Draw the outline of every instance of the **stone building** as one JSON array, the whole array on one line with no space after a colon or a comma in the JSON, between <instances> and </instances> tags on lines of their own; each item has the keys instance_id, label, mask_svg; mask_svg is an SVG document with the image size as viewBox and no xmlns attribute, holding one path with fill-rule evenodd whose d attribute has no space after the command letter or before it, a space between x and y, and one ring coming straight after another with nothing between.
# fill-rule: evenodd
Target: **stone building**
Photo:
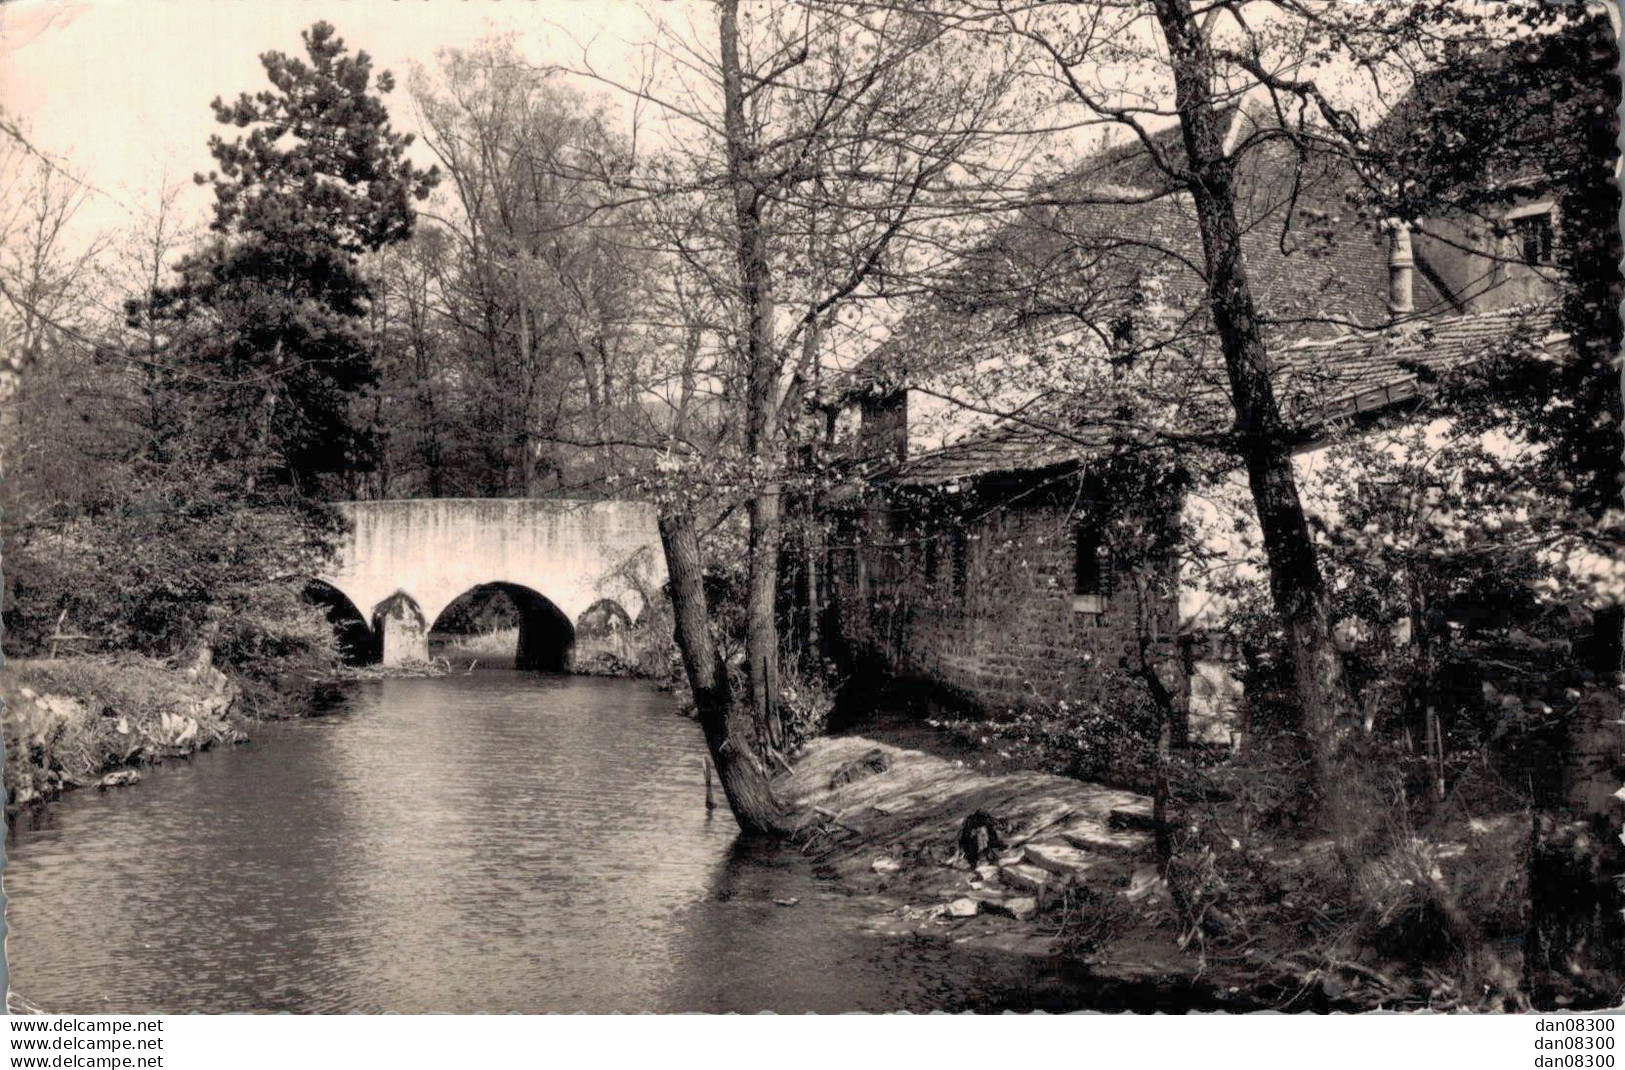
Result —
<instances>
[{"instance_id":1,"label":"stone building","mask_svg":"<svg viewBox=\"0 0 1625 1070\"><path fill-rule=\"evenodd\" d=\"M1258 568L1241 549L1251 517L1245 481L1231 464L1202 452L1201 437L1230 423L1222 360L1207 324L1199 236L1187 195L1164 191L1142 148L1132 146L1087 159L1068 180L1079 204L1033 210L973 251L938 305L912 317L861 367L852 398L864 488L840 508L830 556L830 634L849 662L920 684L946 698L992 713L1064 700L1107 706L1131 681L1156 679L1188 717L1177 730L1216 744L1232 740L1240 697L1219 621L1215 572L1232 577ZM1440 376L1514 346L1547 343L1559 286L1551 266L1552 203L1506 194L1494 220L1419 228L1356 219L1344 195L1353 178L1335 159L1300 165L1288 143L1263 140L1238 171L1244 246L1271 353L1277 399L1297 432L1300 485L1311 508L1330 439L1406 419ZM1175 546L1174 526L1183 524L1209 552L1200 568ZM1259 121L1241 107L1230 115L1232 144L1259 132ZM1183 155L1176 127L1160 135L1163 153Z\"/></svg>"}]
</instances>

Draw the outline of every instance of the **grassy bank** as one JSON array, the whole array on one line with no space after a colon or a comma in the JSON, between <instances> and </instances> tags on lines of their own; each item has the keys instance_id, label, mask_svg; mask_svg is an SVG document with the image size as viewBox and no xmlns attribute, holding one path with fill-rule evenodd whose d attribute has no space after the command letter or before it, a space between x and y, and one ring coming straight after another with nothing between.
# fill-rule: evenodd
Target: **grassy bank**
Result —
<instances>
[{"instance_id":1,"label":"grassy bank","mask_svg":"<svg viewBox=\"0 0 1625 1070\"><path fill-rule=\"evenodd\" d=\"M578 636L572 659L572 671L584 675L619 677L649 680L662 685L673 684L681 674L680 664L676 660L676 649L668 631L663 633L653 626L635 626L630 629Z\"/></svg>"},{"instance_id":2,"label":"grassy bank","mask_svg":"<svg viewBox=\"0 0 1625 1070\"><path fill-rule=\"evenodd\" d=\"M1 725L5 746L4 778L8 821L23 807L44 803L69 790L86 786L119 787L139 780L138 767L246 738L236 723L240 693L237 687L214 669L188 674L158 660L132 655L8 661L0 675Z\"/></svg>"},{"instance_id":3,"label":"grassy bank","mask_svg":"<svg viewBox=\"0 0 1625 1070\"><path fill-rule=\"evenodd\" d=\"M512 667L517 649L518 627L500 627L483 631L464 634L433 633L429 638L431 657L445 659L450 666L463 669L475 664L485 667Z\"/></svg>"},{"instance_id":4,"label":"grassy bank","mask_svg":"<svg viewBox=\"0 0 1625 1070\"><path fill-rule=\"evenodd\" d=\"M578 635L572 653L572 672L581 675L646 679L661 683L672 683L680 669L675 660L675 648L668 634L662 634L657 626L646 625ZM463 669L476 664L481 667L512 667L518 644L518 627L503 627L467 634L436 634L430 637L433 657L444 659L452 669Z\"/></svg>"}]
</instances>

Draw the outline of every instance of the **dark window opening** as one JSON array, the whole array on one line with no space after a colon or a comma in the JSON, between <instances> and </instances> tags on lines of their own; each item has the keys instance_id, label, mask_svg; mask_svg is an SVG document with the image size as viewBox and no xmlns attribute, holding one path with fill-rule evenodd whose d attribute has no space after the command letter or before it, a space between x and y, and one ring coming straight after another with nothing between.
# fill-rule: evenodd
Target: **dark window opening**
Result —
<instances>
[{"instance_id":1,"label":"dark window opening","mask_svg":"<svg viewBox=\"0 0 1625 1070\"><path fill-rule=\"evenodd\" d=\"M1075 545L1073 606L1075 611L1098 614L1102 612L1109 585L1110 561L1099 530L1092 526L1080 526L1077 531Z\"/></svg>"},{"instance_id":2,"label":"dark window opening","mask_svg":"<svg viewBox=\"0 0 1625 1070\"><path fill-rule=\"evenodd\" d=\"M1105 551L1098 531L1092 528L1086 527L1078 529L1075 551L1075 577L1074 593L1081 595L1098 595L1106 593L1105 586L1109 570Z\"/></svg>"},{"instance_id":3,"label":"dark window opening","mask_svg":"<svg viewBox=\"0 0 1625 1070\"><path fill-rule=\"evenodd\" d=\"M865 399L861 404L861 416L859 434L859 449L864 457L873 459L888 458L901 461L906 455L908 435L907 391L899 390L880 398Z\"/></svg>"},{"instance_id":4,"label":"dark window opening","mask_svg":"<svg viewBox=\"0 0 1625 1070\"><path fill-rule=\"evenodd\" d=\"M966 546L966 541L963 532L956 530L950 534L951 574L951 591L954 596L963 596L966 587L968 568Z\"/></svg>"},{"instance_id":5,"label":"dark window opening","mask_svg":"<svg viewBox=\"0 0 1625 1070\"><path fill-rule=\"evenodd\" d=\"M1513 221L1514 232L1523 262L1531 267L1552 264L1554 232L1552 217L1549 212L1519 217Z\"/></svg>"}]
</instances>

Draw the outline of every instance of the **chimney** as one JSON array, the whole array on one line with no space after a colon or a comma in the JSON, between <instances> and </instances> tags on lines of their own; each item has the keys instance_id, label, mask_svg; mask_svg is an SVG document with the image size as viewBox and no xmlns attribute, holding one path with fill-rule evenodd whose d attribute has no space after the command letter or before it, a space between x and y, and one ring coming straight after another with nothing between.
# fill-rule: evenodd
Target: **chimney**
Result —
<instances>
[{"instance_id":1,"label":"chimney","mask_svg":"<svg viewBox=\"0 0 1625 1070\"><path fill-rule=\"evenodd\" d=\"M1409 314L1414 311L1413 291L1414 262L1409 224L1396 219L1389 222L1390 235L1388 308L1392 316L1396 317Z\"/></svg>"}]
</instances>

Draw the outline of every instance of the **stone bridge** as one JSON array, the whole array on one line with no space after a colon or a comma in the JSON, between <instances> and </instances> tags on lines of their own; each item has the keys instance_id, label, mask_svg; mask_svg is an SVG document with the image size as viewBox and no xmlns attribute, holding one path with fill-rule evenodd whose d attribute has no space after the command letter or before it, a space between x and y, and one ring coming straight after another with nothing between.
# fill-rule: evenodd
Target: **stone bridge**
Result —
<instances>
[{"instance_id":1,"label":"stone bridge","mask_svg":"<svg viewBox=\"0 0 1625 1070\"><path fill-rule=\"evenodd\" d=\"M343 503L336 506L351 526L315 587L330 609L368 626L370 642L385 666L428 660L428 636L443 611L461 596L475 590L502 589L518 607L521 616L517 667L556 669L567 668L577 625L590 610L617 608L633 621L645 610L645 592L657 591L667 580L654 508L643 502L536 499L427 499ZM330 594L337 591L350 604L347 608Z\"/></svg>"}]
</instances>

